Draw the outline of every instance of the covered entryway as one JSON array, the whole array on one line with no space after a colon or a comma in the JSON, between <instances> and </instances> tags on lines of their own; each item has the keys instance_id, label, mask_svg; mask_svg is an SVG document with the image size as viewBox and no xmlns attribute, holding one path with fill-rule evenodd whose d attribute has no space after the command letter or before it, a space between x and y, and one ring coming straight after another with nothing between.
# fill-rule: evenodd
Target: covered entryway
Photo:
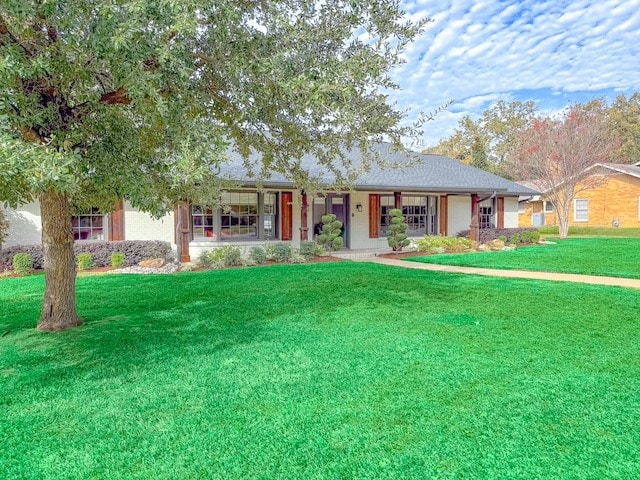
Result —
<instances>
[{"instance_id":1,"label":"covered entryway","mask_svg":"<svg viewBox=\"0 0 640 480\"><path fill-rule=\"evenodd\" d=\"M344 248L350 248L349 233L349 194L332 194L324 196L319 196L314 198L313 205L313 239L318 233L319 229L322 224L321 217L327 214L332 214L336 215L336 219L343 223L343 227L342 236L344 240Z\"/></svg>"}]
</instances>

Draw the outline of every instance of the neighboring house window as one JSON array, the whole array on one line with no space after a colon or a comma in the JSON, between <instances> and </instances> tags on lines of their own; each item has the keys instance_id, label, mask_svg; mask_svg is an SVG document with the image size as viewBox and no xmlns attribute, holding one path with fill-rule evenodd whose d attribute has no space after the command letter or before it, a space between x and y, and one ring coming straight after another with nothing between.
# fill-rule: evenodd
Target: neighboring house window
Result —
<instances>
[{"instance_id":1,"label":"neighboring house window","mask_svg":"<svg viewBox=\"0 0 640 480\"><path fill-rule=\"evenodd\" d=\"M494 215L494 198L490 198L483 201L478 204L479 226L480 229L488 229L495 228Z\"/></svg>"},{"instance_id":2,"label":"neighboring house window","mask_svg":"<svg viewBox=\"0 0 640 480\"><path fill-rule=\"evenodd\" d=\"M518 204L518 214L522 214L526 213L526 206L524 201L520 201Z\"/></svg>"},{"instance_id":3,"label":"neighboring house window","mask_svg":"<svg viewBox=\"0 0 640 480\"><path fill-rule=\"evenodd\" d=\"M579 222L584 222L588 221L588 199L574 199L574 221Z\"/></svg>"},{"instance_id":4,"label":"neighboring house window","mask_svg":"<svg viewBox=\"0 0 640 480\"><path fill-rule=\"evenodd\" d=\"M549 201L544 201L544 213L552 213L553 211L553 206L551 202Z\"/></svg>"},{"instance_id":5,"label":"neighboring house window","mask_svg":"<svg viewBox=\"0 0 640 480\"><path fill-rule=\"evenodd\" d=\"M92 208L76 216L72 216L72 227L74 240L106 240L105 217L97 208Z\"/></svg>"},{"instance_id":6,"label":"neighboring house window","mask_svg":"<svg viewBox=\"0 0 640 480\"><path fill-rule=\"evenodd\" d=\"M223 207L216 210L204 208L196 205L192 205L192 225L194 238L199 239L222 240L248 240L269 239L278 238L278 194L271 192L264 193L252 192L224 192L221 199Z\"/></svg>"}]
</instances>

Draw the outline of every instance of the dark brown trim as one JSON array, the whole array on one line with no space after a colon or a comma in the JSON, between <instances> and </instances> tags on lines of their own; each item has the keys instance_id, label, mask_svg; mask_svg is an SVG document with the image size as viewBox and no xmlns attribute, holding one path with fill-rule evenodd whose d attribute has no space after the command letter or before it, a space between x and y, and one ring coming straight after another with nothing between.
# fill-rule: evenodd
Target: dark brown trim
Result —
<instances>
[{"instance_id":1,"label":"dark brown trim","mask_svg":"<svg viewBox=\"0 0 640 480\"><path fill-rule=\"evenodd\" d=\"M308 241L308 199L307 195L304 191L301 196L301 202L302 200L301 209L301 217L300 238L301 241Z\"/></svg>"},{"instance_id":2,"label":"dark brown trim","mask_svg":"<svg viewBox=\"0 0 640 480\"><path fill-rule=\"evenodd\" d=\"M110 214L108 220L108 241L121 241L125 240L125 236L124 221L125 220L124 211L123 200L119 200L116 204L113 210Z\"/></svg>"},{"instance_id":3,"label":"dark brown trim","mask_svg":"<svg viewBox=\"0 0 640 480\"><path fill-rule=\"evenodd\" d=\"M448 232L448 195L440 195L440 205L439 228L439 234L447 236Z\"/></svg>"},{"instance_id":4,"label":"dark brown trim","mask_svg":"<svg viewBox=\"0 0 640 480\"><path fill-rule=\"evenodd\" d=\"M293 200L293 196L292 192L282 192L281 197L282 225L282 240L293 240L293 210L292 206Z\"/></svg>"},{"instance_id":5,"label":"dark brown trim","mask_svg":"<svg viewBox=\"0 0 640 480\"><path fill-rule=\"evenodd\" d=\"M369 238L378 238L379 236L380 208L380 194L369 194Z\"/></svg>"},{"instance_id":6,"label":"dark brown trim","mask_svg":"<svg viewBox=\"0 0 640 480\"><path fill-rule=\"evenodd\" d=\"M503 197L497 197L497 228L499 229L503 229L504 227L504 214L505 198Z\"/></svg>"}]
</instances>

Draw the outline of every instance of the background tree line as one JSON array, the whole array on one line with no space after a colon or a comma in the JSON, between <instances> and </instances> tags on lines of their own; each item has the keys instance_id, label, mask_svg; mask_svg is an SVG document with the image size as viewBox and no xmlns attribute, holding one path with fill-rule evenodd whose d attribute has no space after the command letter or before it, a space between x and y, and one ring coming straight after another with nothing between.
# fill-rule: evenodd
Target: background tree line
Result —
<instances>
[{"instance_id":1,"label":"background tree line","mask_svg":"<svg viewBox=\"0 0 640 480\"><path fill-rule=\"evenodd\" d=\"M516 155L523 138L536 122L554 119L540 113L539 108L533 101L522 102L518 101L509 102L499 101L474 121L467 115L460 120L452 135L440 141L436 146L426 149L424 153L444 155L513 180L517 170L512 167L517 161ZM640 93L635 93L628 98L624 95L619 95L610 105L603 99L596 99L587 103L574 105L568 110L581 111L598 116L604 122L612 140L615 144L607 161L615 163L640 163Z\"/></svg>"}]
</instances>

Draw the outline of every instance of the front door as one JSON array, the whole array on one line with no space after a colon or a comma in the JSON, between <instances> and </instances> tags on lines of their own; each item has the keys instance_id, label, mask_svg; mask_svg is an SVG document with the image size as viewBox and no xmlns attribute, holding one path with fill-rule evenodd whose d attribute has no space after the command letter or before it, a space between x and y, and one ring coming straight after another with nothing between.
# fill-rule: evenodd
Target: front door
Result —
<instances>
[{"instance_id":1,"label":"front door","mask_svg":"<svg viewBox=\"0 0 640 480\"><path fill-rule=\"evenodd\" d=\"M344 242L344 247L349 249L349 194L328 194L325 196L315 197L313 205L313 223L314 239L318 231L318 227L322 225L321 216L332 213L337 216L335 218L343 223L342 235Z\"/></svg>"}]
</instances>

